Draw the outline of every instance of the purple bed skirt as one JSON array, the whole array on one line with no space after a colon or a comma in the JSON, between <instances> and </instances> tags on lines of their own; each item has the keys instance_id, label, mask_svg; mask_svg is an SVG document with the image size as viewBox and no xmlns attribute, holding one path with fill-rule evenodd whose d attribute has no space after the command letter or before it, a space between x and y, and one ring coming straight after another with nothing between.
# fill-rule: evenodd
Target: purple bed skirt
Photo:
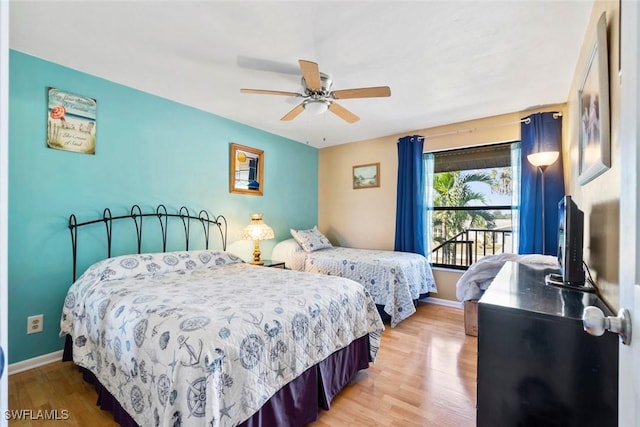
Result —
<instances>
[{"instance_id":1,"label":"purple bed skirt","mask_svg":"<svg viewBox=\"0 0 640 427\"><path fill-rule=\"evenodd\" d=\"M268 427L277 426L300 427L317 420L319 408L328 410L333 399L355 376L359 370L368 368L370 360L369 345L369 336L365 335L351 343L348 347L337 351L324 360L307 370L298 377L281 389L265 403L259 411L239 426L244 427ZM94 385L98 394L97 404L101 409L111 411L116 422L125 427L139 426L89 370L79 367L83 375L84 380ZM67 335L63 355L63 361L72 361L72 338Z\"/></svg>"}]
</instances>

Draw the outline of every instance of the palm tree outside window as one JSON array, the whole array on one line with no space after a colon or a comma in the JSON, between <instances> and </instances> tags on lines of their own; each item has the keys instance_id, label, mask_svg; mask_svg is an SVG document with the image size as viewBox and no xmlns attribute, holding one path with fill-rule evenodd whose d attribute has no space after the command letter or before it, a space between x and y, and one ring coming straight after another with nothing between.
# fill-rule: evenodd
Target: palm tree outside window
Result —
<instances>
[{"instance_id":1,"label":"palm tree outside window","mask_svg":"<svg viewBox=\"0 0 640 427\"><path fill-rule=\"evenodd\" d=\"M519 143L512 143L445 151L425 154L425 162L427 174L427 242L430 246L430 254L432 265L460 269L464 269L484 256L500 253L517 253L517 242L515 238L519 200Z\"/></svg>"}]
</instances>

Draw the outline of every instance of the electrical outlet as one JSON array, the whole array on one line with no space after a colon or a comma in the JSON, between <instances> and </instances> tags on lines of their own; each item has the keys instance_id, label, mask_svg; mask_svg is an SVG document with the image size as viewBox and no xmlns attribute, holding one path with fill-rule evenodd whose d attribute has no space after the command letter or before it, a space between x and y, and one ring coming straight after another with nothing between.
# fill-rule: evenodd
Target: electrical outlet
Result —
<instances>
[{"instance_id":1,"label":"electrical outlet","mask_svg":"<svg viewBox=\"0 0 640 427\"><path fill-rule=\"evenodd\" d=\"M38 314L40 315L29 316L27 319L27 334L38 333L43 331L43 314Z\"/></svg>"}]
</instances>

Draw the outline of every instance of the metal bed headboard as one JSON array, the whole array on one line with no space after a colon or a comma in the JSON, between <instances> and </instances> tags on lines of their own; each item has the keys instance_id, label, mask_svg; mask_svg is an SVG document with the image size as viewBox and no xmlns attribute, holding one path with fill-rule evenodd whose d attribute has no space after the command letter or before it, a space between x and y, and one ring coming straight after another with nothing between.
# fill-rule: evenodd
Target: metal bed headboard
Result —
<instances>
[{"instance_id":1,"label":"metal bed headboard","mask_svg":"<svg viewBox=\"0 0 640 427\"><path fill-rule=\"evenodd\" d=\"M162 242L162 252L166 252L168 225L168 218L180 218L183 225L185 241L185 250L189 250L190 225L192 221L196 221L200 222L203 228L205 243L205 248L209 249L209 227L213 225L217 226L221 236L223 250L226 250L227 236L227 222L224 216L220 215L211 217L207 211L201 210L196 217L191 215L186 207L182 206L179 210L177 214L169 214L164 204L159 204L154 213L143 213L141 209L138 205L132 205L129 215L116 216L112 216L110 208L105 208L103 212L102 218L84 222L78 223L75 215L71 214L69 218L69 227L71 235L73 258L73 281L76 281L77 251L78 246L77 233L78 228L97 223L104 222L106 229L107 251L107 258L111 257L112 231L113 221L125 219L132 219L135 223L137 242L137 253L140 254L142 245L142 221L144 217L156 217L160 223Z\"/></svg>"}]
</instances>

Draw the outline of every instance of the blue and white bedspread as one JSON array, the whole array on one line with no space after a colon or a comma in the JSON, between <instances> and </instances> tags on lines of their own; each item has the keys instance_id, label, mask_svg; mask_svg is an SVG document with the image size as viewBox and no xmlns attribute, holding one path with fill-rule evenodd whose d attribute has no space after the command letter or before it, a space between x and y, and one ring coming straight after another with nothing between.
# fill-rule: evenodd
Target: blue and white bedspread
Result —
<instances>
[{"instance_id":1,"label":"blue and white bedspread","mask_svg":"<svg viewBox=\"0 0 640 427\"><path fill-rule=\"evenodd\" d=\"M61 335L68 334L73 338L73 356L75 363L90 370L140 425L183 426L234 426L249 418L279 389L309 368L356 339L369 334L373 359L378 348L383 325L371 297L361 285L345 279L249 265L230 253L210 251L194 251L156 254L129 255L108 259L94 264L70 288L65 301L61 322Z\"/></svg>"},{"instance_id":2,"label":"blue and white bedspread","mask_svg":"<svg viewBox=\"0 0 640 427\"><path fill-rule=\"evenodd\" d=\"M430 292L438 292L430 265L425 257L418 254L402 252L334 247L310 252L298 251L293 254L292 268L305 271L349 278L364 285L373 298L375 303L384 306L384 311L391 316L391 327L395 326L415 312L414 300L418 299L420 295Z\"/></svg>"}]
</instances>

